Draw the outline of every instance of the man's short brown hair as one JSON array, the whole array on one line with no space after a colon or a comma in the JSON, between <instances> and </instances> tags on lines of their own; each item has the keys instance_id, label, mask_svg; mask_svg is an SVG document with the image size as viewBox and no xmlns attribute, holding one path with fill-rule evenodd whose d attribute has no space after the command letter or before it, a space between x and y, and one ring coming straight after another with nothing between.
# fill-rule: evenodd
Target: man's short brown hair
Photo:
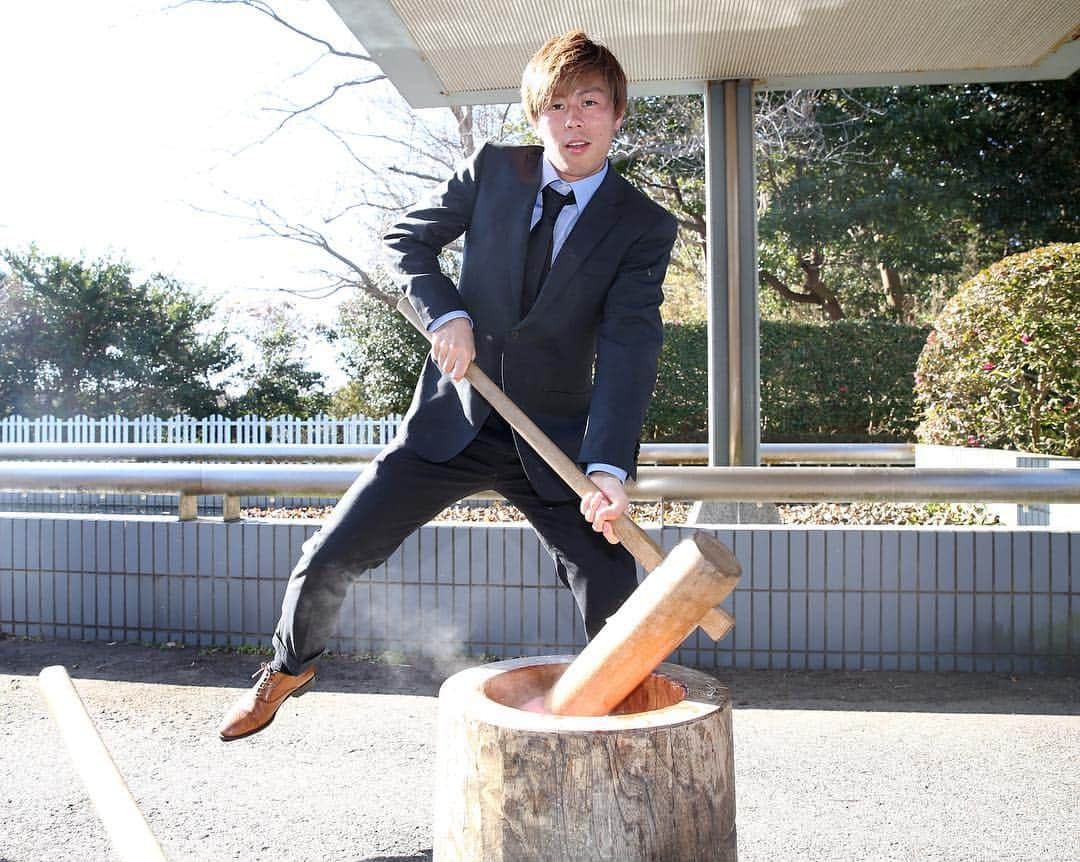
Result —
<instances>
[{"instance_id":1,"label":"man's short brown hair","mask_svg":"<svg viewBox=\"0 0 1080 862\"><path fill-rule=\"evenodd\" d=\"M627 101L627 86L625 74L614 54L607 48L589 39L583 30L573 30L551 39L541 47L528 63L522 77L521 98L527 120L534 125L549 105L555 92L564 86L569 87L584 74L599 72L606 81L616 115L624 114Z\"/></svg>"}]
</instances>

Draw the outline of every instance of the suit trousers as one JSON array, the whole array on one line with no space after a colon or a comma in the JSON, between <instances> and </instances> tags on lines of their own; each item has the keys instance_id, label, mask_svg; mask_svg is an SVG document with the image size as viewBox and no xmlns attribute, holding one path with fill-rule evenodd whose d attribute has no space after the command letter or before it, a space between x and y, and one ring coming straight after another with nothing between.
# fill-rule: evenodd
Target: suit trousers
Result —
<instances>
[{"instance_id":1,"label":"suit trousers","mask_svg":"<svg viewBox=\"0 0 1080 862\"><path fill-rule=\"evenodd\" d=\"M486 490L498 491L527 517L554 562L556 574L572 591L590 639L637 587L635 561L621 545L612 545L581 516L577 499L554 502L539 499L524 473L509 427L494 413L471 444L446 462L427 462L397 438L365 469L339 502L321 530L304 543L302 556L291 573L274 637L274 667L296 674L321 654L335 629L348 586L365 572L382 564L412 532L461 498Z\"/></svg>"}]
</instances>

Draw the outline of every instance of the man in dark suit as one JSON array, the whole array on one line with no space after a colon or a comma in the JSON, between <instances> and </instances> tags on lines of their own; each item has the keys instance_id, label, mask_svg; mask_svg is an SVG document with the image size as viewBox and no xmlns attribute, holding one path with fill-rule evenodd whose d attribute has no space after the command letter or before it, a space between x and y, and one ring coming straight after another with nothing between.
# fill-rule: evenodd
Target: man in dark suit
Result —
<instances>
[{"instance_id":1,"label":"man in dark suit","mask_svg":"<svg viewBox=\"0 0 1080 862\"><path fill-rule=\"evenodd\" d=\"M558 577L571 588L591 638L636 587L635 563L613 534L611 523L628 505L622 482L634 473L638 436L654 383L662 336L661 289L677 229L674 219L609 168L607 153L626 112L626 79L614 55L578 30L550 40L531 60L522 79L522 104L544 147L484 146L437 191L428 205L412 211L384 238L405 294L432 335L431 353L398 436L359 477L305 549L290 578L274 640L276 657L263 667L258 684L232 707L219 730L223 740L241 738L266 727L286 697L301 692L314 676L313 661L324 650L351 580L388 558L410 533L456 500L482 490L497 490L526 515L553 559ZM598 489L580 501L462 378L475 360L562 450L585 468ZM460 277L456 285L439 269L439 251L464 233L465 243Z\"/></svg>"}]
</instances>

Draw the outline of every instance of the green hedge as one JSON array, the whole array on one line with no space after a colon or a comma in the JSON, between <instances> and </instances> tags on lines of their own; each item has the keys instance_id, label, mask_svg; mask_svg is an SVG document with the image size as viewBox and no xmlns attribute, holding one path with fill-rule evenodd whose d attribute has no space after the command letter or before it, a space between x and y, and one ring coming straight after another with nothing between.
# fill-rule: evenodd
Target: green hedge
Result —
<instances>
[{"instance_id":1,"label":"green hedge","mask_svg":"<svg viewBox=\"0 0 1080 862\"><path fill-rule=\"evenodd\" d=\"M843 321L821 324L763 321L760 326L762 439L770 442L826 440L911 439L916 421L912 381L916 362L929 330L877 321ZM704 323L667 324L656 390L645 422L644 437L650 440L705 440L707 436L707 384L706 327Z\"/></svg>"}]
</instances>

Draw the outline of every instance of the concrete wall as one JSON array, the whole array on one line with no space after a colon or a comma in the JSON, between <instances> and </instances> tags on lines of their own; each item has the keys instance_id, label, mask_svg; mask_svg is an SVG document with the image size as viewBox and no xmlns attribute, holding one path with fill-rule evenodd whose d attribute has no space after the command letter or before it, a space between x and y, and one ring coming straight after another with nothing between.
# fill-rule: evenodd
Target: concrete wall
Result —
<instances>
[{"instance_id":1,"label":"concrete wall","mask_svg":"<svg viewBox=\"0 0 1080 862\"><path fill-rule=\"evenodd\" d=\"M708 529L733 548L744 567L743 582L726 604L739 621L733 634L716 646L698 632L685 641L675 660L694 666L721 667L1032 671L1080 669L1080 533L1031 528L842 528L751 526ZM177 641L193 645L268 645L290 568L317 524L309 522L182 522L162 517L0 513L0 631L20 635L98 640ZM393 650L426 655L459 651L503 657L575 650L584 640L572 601L529 528L516 525L429 525L410 538L384 566L357 581L346 600L334 649L357 653ZM670 527L653 533L669 548L690 531Z\"/></svg>"}]
</instances>

